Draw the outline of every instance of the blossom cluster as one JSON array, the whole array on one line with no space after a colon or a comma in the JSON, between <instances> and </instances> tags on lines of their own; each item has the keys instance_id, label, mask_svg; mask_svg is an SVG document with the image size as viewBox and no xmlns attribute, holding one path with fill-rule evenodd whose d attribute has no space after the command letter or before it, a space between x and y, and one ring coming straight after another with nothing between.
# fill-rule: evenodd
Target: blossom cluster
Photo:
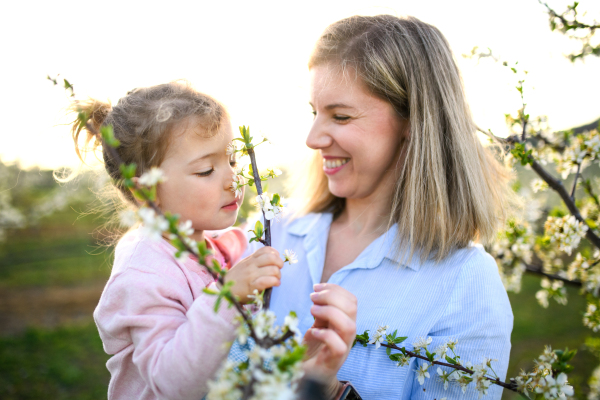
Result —
<instances>
[{"instance_id":1,"label":"blossom cluster","mask_svg":"<svg viewBox=\"0 0 600 400\"><path fill-rule=\"evenodd\" d=\"M265 219L270 220L280 221L284 214L287 201L282 197L275 193L271 198L266 192L264 192L256 197L257 207L264 213Z\"/></svg>"},{"instance_id":2,"label":"blossom cluster","mask_svg":"<svg viewBox=\"0 0 600 400\"><path fill-rule=\"evenodd\" d=\"M508 221L505 229L499 233L496 240L489 250L491 254L496 260L503 283L506 289L510 291L519 292L521 287L521 279L525 269L525 263L531 263L533 242L533 232L529 224L529 222L512 219Z\"/></svg>"},{"instance_id":3,"label":"blossom cluster","mask_svg":"<svg viewBox=\"0 0 600 400\"><path fill-rule=\"evenodd\" d=\"M565 399L569 396L573 396L573 390L572 386L568 385L567 376L564 372L555 373L553 366L560 358L548 345L535 362L535 366L532 372L527 373L523 371L514 380L517 386L518 391L528 396L529 393L534 393L541 394L546 399ZM576 353L573 352L561 352L561 358L568 360Z\"/></svg>"},{"instance_id":4,"label":"blossom cluster","mask_svg":"<svg viewBox=\"0 0 600 400\"><path fill-rule=\"evenodd\" d=\"M584 325L596 332L600 331L600 310L597 305L598 304L589 303L583 318Z\"/></svg>"},{"instance_id":5,"label":"blossom cluster","mask_svg":"<svg viewBox=\"0 0 600 400\"><path fill-rule=\"evenodd\" d=\"M585 237L588 227L583 222L579 222L572 214L561 218L549 216L544 226L546 234L550 239L551 243L558 246L559 250L571 255L573 249L575 249L579 244L581 238Z\"/></svg>"},{"instance_id":6,"label":"blossom cluster","mask_svg":"<svg viewBox=\"0 0 600 400\"><path fill-rule=\"evenodd\" d=\"M565 149L563 153L556 155L553 161L557 164L557 170L563 179L567 178L569 174L574 173L579 169L581 171L583 166L583 162L586 158L592 160L600 160L600 135L597 130L593 130L580 135L575 136L572 140L569 146Z\"/></svg>"},{"instance_id":7,"label":"blossom cluster","mask_svg":"<svg viewBox=\"0 0 600 400\"><path fill-rule=\"evenodd\" d=\"M301 362L305 349L300 345L301 337L299 329L297 316L292 311L285 319L283 331L274 325L276 317L272 311L266 310L260 310L254 317L252 323L257 339L272 338L278 338L285 332L290 332L294 335L284 343L279 343L269 347L262 347L259 342L252 342L249 349L245 350L246 360L237 362L229 361L223 366L214 381L209 382L208 400L225 399L238 400L243 397L243 391L250 388L252 395L247 399L296 399L297 384L303 375ZM237 332L238 342L243 345L248 343L249 330L242 317L238 316L240 324Z\"/></svg>"},{"instance_id":8,"label":"blossom cluster","mask_svg":"<svg viewBox=\"0 0 600 400\"><path fill-rule=\"evenodd\" d=\"M541 283L542 289L537 292L535 296L541 306L545 308L549 307L549 299L554 298L556 302L562 305L567 305L567 294L566 289L564 286L564 282L560 280L553 280L552 282L547 278L542 278Z\"/></svg>"}]
</instances>

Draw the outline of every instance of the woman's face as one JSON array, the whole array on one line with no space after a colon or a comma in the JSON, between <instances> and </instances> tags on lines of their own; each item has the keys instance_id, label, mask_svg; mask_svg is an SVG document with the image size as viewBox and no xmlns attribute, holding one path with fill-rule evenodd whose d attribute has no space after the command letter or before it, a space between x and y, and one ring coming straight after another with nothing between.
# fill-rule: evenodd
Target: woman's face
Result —
<instances>
[{"instance_id":1,"label":"woman's face","mask_svg":"<svg viewBox=\"0 0 600 400\"><path fill-rule=\"evenodd\" d=\"M320 151L323 160L323 169L328 178L330 192L336 196L351 199L371 198L376 199L386 199L390 197L394 188L402 144L408 134L408 122L397 115L391 104L369 93L362 82L356 78L353 70L349 70L346 77L327 64L311 68L310 103L313 109L314 121L306 141L308 147Z\"/></svg>"}]
</instances>

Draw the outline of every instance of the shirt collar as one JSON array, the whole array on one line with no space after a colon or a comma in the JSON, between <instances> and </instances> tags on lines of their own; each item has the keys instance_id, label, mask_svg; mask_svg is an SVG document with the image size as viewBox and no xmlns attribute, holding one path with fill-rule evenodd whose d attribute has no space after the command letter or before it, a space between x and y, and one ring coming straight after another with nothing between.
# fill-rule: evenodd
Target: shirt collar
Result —
<instances>
[{"instance_id":1,"label":"shirt collar","mask_svg":"<svg viewBox=\"0 0 600 400\"><path fill-rule=\"evenodd\" d=\"M409 254L396 254L395 250L398 248L396 237L397 224L394 224L389 230L370 244L361 254L356 261L364 257L369 257L369 262L361 263L369 268L374 268L380 265L384 258L396 264L400 267L407 267L415 271L420 270L420 253L415 251L411 260L408 261ZM306 236L311 232L315 233L320 231L331 224L333 215L330 213L311 213L307 215L291 221L288 230L289 233L297 236Z\"/></svg>"}]
</instances>

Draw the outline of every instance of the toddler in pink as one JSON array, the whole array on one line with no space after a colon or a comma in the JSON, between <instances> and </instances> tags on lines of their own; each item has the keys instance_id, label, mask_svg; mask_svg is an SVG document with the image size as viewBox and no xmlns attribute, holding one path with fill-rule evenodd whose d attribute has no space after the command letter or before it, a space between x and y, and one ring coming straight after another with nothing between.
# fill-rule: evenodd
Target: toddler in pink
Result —
<instances>
[{"instance_id":1,"label":"toddler in pink","mask_svg":"<svg viewBox=\"0 0 600 400\"><path fill-rule=\"evenodd\" d=\"M74 102L73 110L88 117L87 125L75 120L72 130L77 153L81 158L85 151L95 150L103 141L95 134L104 126L111 126L120 145L116 149L123 163L136 166L134 181L149 188L157 183L154 204L163 212L178 214L191 246L204 241L217 260L229 269L224 281L241 303L248 303L253 292L279 285L283 261L278 252L270 247L264 247L239 261L247 245L244 232L233 228L243 196L235 173L236 161L228 148L234 139L228 113L219 102L179 81L131 91L114 106L93 99ZM146 208L139 215L145 222L123 236L116 247L113 271L93 314L106 352L113 357L106 363L111 375L107 399L192 399L199 400L207 394L207 384L227 357L236 327L236 311L223 302L216 313L214 309L216 298L203 292L204 288L220 289L209 272L192 257L179 254L169 241L164 220L157 219L154 209ZM137 199L121 178L120 164L109 150L103 149L104 165L120 197L133 208L147 206ZM83 148L78 145L81 132L86 132Z\"/></svg>"},{"instance_id":2,"label":"toddler in pink","mask_svg":"<svg viewBox=\"0 0 600 400\"><path fill-rule=\"evenodd\" d=\"M175 248L165 240L154 241L144 236L137 228L124 236L117 245L112 273L94 313L94 317L106 352L115 355L106 363L111 375L108 397L122 399L198 399L207 391L206 383L216 372L229 350L223 343L233 341L235 308L228 309L224 301L217 314L213 310L216 297L201 292L204 287L216 286L213 277L191 257L181 263L174 258ZM242 231L233 228L214 240L206 239L216 253L215 257L225 265L225 259L236 261L246 247L246 240Z\"/></svg>"}]
</instances>

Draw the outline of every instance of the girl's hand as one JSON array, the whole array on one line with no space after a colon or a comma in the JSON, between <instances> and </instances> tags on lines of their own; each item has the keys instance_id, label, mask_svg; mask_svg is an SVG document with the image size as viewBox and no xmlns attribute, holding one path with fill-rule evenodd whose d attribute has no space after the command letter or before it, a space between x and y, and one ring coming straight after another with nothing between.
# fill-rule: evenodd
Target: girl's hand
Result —
<instances>
[{"instance_id":1,"label":"girl's hand","mask_svg":"<svg viewBox=\"0 0 600 400\"><path fill-rule=\"evenodd\" d=\"M279 286L281 277L280 269L283 267L284 263L278 251L271 247L263 247L258 250L232 267L225 276L225 282L234 281L234 284L231 289L232 293L238 297L241 303L245 304L252 300L247 296L253 294L254 290L262 291L273 286Z\"/></svg>"},{"instance_id":2,"label":"girl's hand","mask_svg":"<svg viewBox=\"0 0 600 400\"><path fill-rule=\"evenodd\" d=\"M328 397L333 398L337 395L340 385L337 380L337 373L345 361L349 353L356 335L356 322L357 300L353 294L337 285L325 283L314 285L315 292L310 295L314 304L311 308L311 313L315 318L314 324L306 333L304 337L304 343L308 348L305 357L304 367L307 373L320 376L326 380L328 389Z\"/></svg>"}]
</instances>

